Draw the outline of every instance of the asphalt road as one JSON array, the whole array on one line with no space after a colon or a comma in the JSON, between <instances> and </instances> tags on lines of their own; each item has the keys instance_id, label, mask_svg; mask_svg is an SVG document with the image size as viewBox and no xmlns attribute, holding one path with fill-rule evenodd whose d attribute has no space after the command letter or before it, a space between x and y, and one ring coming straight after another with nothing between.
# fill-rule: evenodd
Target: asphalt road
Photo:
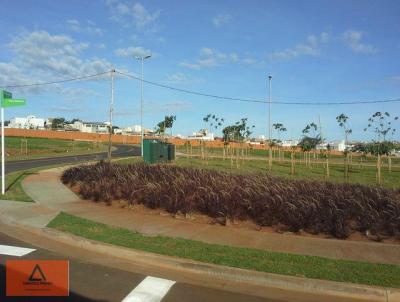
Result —
<instances>
[{"instance_id":1,"label":"asphalt road","mask_svg":"<svg viewBox=\"0 0 400 302\"><path fill-rule=\"evenodd\" d=\"M17 171L40 167L45 166L63 164L67 164L87 161L98 160L107 158L107 152L101 152L103 153L98 153L79 155L58 157L24 160L16 161L12 161L6 162L5 166L6 174ZM140 146L124 145L117 145L115 150L112 153L112 157L115 158L131 156L140 156Z\"/></svg>"},{"instance_id":2,"label":"asphalt road","mask_svg":"<svg viewBox=\"0 0 400 302\"><path fill-rule=\"evenodd\" d=\"M149 278L149 276L139 273L134 273L110 267L79 260L79 255L69 255L67 250L65 254L61 254L37 247L27 243L8 236L0 232L0 252L3 245L37 249L26 255L19 257L0 254L0 301L16 301L20 302L29 301L83 301L87 302L92 301L121 301L134 290L137 291L137 286L143 287ZM6 282L11 282L5 280L5 273L6 269L5 264L7 259L62 260L69 260L70 280L70 297L7 297L5 291ZM134 294L129 301L161 301L165 302L180 301L200 302L207 301L213 302L222 301L220 302L229 301L235 302L244 301L249 302L272 301L249 295L241 294L199 286L176 282L164 294L160 300L150 300L138 293ZM154 289L148 283L143 294L160 291L160 287L155 284ZM169 282L174 280L160 279ZM141 297L145 299L138 299Z\"/></svg>"}]
</instances>

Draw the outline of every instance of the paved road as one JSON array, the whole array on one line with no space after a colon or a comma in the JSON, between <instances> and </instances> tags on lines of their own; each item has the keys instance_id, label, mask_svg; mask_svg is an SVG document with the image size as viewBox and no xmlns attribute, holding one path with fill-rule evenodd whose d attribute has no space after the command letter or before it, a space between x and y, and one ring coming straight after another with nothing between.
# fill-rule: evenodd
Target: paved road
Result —
<instances>
[{"instance_id":1,"label":"paved road","mask_svg":"<svg viewBox=\"0 0 400 302\"><path fill-rule=\"evenodd\" d=\"M88 154L82 155L68 156L48 158L34 159L28 160L12 161L6 162L6 173L10 173L15 171L28 169L51 165L65 164L72 163L87 161L105 159L107 156L107 152L100 153ZM112 153L112 157L114 158L130 156L136 156L140 155L140 146L124 145L117 145L116 148Z\"/></svg>"},{"instance_id":2,"label":"paved road","mask_svg":"<svg viewBox=\"0 0 400 302\"><path fill-rule=\"evenodd\" d=\"M0 254L0 301L82 301L124 301L128 302L135 301L150 301L154 302L159 301L167 302L178 301L188 301L192 302L215 301L228 301L237 302L241 301L256 302L264 301L271 302L274 300L266 300L259 297L235 293L177 282L166 279L153 279L153 277L142 274L130 272L77 259L78 255L70 256L66 254L59 254L27 243L10 237L0 232L0 253L4 249L4 245L36 249L37 250L20 257ZM68 259L70 262L70 297L50 297L46 298L40 297L5 297L5 263L7 259L32 259L36 260L43 259L47 260L54 259L63 260ZM153 293L161 292L160 299L150 300L149 298ZM163 292L157 280L168 285L166 290ZM140 294L145 296L145 300L138 300ZM129 295L129 299L124 299Z\"/></svg>"}]
</instances>

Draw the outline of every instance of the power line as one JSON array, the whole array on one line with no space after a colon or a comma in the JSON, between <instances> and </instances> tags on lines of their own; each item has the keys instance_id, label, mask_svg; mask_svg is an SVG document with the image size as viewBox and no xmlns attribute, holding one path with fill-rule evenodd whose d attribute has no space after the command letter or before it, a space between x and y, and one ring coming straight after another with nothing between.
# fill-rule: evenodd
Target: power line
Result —
<instances>
[{"instance_id":1,"label":"power line","mask_svg":"<svg viewBox=\"0 0 400 302\"><path fill-rule=\"evenodd\" d=\"M53 81L49 82L35 83L28 84L14 85L0 85L0 87L7 88L22 88L27 87L40 86L56 84L69 82L82 80L85 79L91 78L103 75L110 73L110 71L105 71L107 72L103 72L95 74L78 77L65 79L61 80Z\"/></svg>"},{"instance_id":2,"label":"power line","mask_svg":"<svg viewBox=\"0 0 400 302\"><path fill-rule=\"evenodd\" d=\"M170 86L147 80L143 80L145 83L167 89L185 93L195 95L213 98L222 100L233 101L247 102L254 103L261 103L265 104L269 102L264 100L252 99L239 98L229 97L211 94L195 91L188 90ZM311 106L313 105L317 106L322 105L345 105L368 104L372 104L389 103L400 102L400 98L396 99L392 99L369 101L349 101L327 102L299 102L277 101L270 102L274 104L289 105L307 105ZM26 84L16 85L0 85L0 87L5 88L19 88L39 86L49 85L77 81L100 76L110 73L110 71L106 71L100 73L78 77L54 81L47 82ZM118 71L114 71L117 73L124 76L140 81L142 81L142 79L138 77L125 73Z\"/></svg>"},{"instance_id":3,"label":"power line","mask_svg":"<svg viewBox=\"0 0 400 302\"><path fill-rule=\"evenodd\" d=\"M178 88L170 86L147 80L143 80L146 83L151 85L160 87L172 90L190 94L208 97L225 100L232 101L248 102L257 103L270 103L263 100L249 99L229 97L222 96L210 94ZM400 102L400 98L396 99L379 100L371 101L353 101L341 102L343 101L335 102L298 102L276 101L270 101L274 104L291 105L340 105L363 104L390 103L395 102ZM141 78L128 74L122 72L116 71L118 73L124 76L140 81L142 81Z\"/></svg>"},{"instance_id":4,"label":"power line","mask_svg":"<svg viewBox=\"0 0 400 302\"><path fill-rule=\"evenodd\" d=\"M202 96L215 98L220 99L235 101L249 102L260 103L266 103L265 101L252 99L244 99L229 97L220 96L198 92L187 90L166 85L146 80L143 80L143 82L156 86L168 89L186 93L191 94ZM127 77L137 80L141 81L141 78L131 75L116 71L118 73Z\"/></svg>"}]
</instances>

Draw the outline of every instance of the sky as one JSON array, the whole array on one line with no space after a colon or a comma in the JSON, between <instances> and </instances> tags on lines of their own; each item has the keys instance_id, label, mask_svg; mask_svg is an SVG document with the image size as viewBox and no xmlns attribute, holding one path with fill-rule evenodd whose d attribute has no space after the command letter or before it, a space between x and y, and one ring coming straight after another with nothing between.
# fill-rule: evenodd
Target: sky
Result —
<instances>
[{"instance_id":1,"label":"sky","mask_svg":"<svg viewBox=\"0 0 400 302\"><path fill-rule=\"evenodd\" d=\"M268 75L272 76L271 102L338 102L400 99L400 1L325 1L283 1L251 0L189 1L72 0L68 1L38 0L34 1L2 0L0 14L0 87L57 81L106 72L114 68L124 73L141 76L141 64L134 56L152 54L144 63L144 78L149 81L186 90L228 97L268 101ZM144 126L151 129L168 114L177 115L172 133L186 135L205 127L203 117L210 113L225 120L224 127L246 117L250 126L254 125L253 136L268 135L268 103L230 101L183 93L144 83ZM111 95L111 78L109 74L81 81L15 88L7 88L15 97L27 99L27 107L6 108L6 119L17 116L25 116L79 118L85 121L108 121L108 111ZM342 139L344 135L335 118L342 112L349 117L348 126L354 131L349 140L367 140L374 137L372 132L362 130L367 126L369 117L377 111L387 111L393 116L400 114L400 102L347 105L287 105L271 103L271 123L283 123L287 131L280 135L281 139L300 138L304 127L313 121L322 127L322 134L327 140ZM115 99L114 124L121 127L140 124L140 82L118 74L115 80ZM214 131L218 136L222 127ZM400 140L398 132L394 139ZM274 130L273 137L279 137Z\"/></svg>"}]
</instances>

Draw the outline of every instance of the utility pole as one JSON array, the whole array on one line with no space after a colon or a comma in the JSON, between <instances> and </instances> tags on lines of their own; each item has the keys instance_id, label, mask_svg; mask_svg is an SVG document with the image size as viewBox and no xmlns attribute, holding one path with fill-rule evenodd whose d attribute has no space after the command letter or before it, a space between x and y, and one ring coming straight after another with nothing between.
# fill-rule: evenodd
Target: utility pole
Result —
<instances>
[{"instance_id":1,"label":"utility pole","mask_svg":"<svg viewBox=\"0 0 400 302\"><path fill-rule=\"evenodd\" d=\"M2 163L1 169L2 183L2 195L6 194L5 193L5 149L4 130L4 109L2 105L1 110L1 145L2 151L1 149L2 159L1 157ZM1 90L0 93L3 93Z\"/></svg>"},{"instance_id":2,"label":"utility pole","mask_svg":"<svg viewBox=\"0 0 400 302\"><path fill-rule=\"evenodd\" d=\"M141 155L143 158L143 141L144 137L143 120L143 94L144 76L144 60L151 57L151 55L147 55L145 56L136 56L136 59L141 60L141 105L140 114L141 132Z\"/></svg>"},{"instance_id":3,"label":"utility pole","mask_svg":"<svg viewBox=\"0 0 400 302\"><path fill-rule=\"evenodd\" d=\"M272 168L272 144L271 137L272 139L271 118L271 86L272 76L270 75L268 76L269 82L269 103L268 119L269 137L269 161L268 165L270 172Z\"/></svg>"},{"instance_id":4,"label":"utility pole","mask_svg":"<svg viewBox=\"0 0 400 302\"><path fill-rule=\"evenodd\" d=\"M321 143L323 143L322 129L320 115L318 115L319 131L320 129L319 133L320 131L319 136L320 134Z\"/></svg>"},{"instance_id":5,"label":"utility pole","mask_svg":"<svg viewBox=\"0 0 400 302\"><path fill-rule=\"evenodd\" d=\"M112 154L111 150L112 146L112 131L113 133L112 124L113 115L114 97L114 85L115 69L112 69L111 72L111 96L109 112L109 131L108 150L108 160L111 161Z\"/></svg>"}]
</instances>

